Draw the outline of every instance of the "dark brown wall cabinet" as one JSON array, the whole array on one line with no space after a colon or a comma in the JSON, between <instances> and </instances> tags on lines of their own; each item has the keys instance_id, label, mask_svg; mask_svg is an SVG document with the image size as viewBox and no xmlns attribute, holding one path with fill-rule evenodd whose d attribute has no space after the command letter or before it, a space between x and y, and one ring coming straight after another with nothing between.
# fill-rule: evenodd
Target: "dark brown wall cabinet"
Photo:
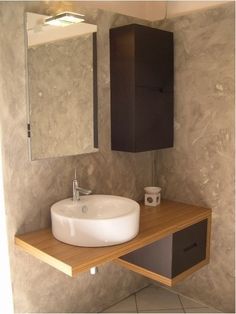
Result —
<instances>
[{"instance_id":1,"label":"dark brown wall cabinet","mask_svg":"<svg viewBox=\"0 0 236 314\"><path fill-rule=\"evenodd\" d=\"M134 24L110 29L110 60L111 82L111 141L113 150L132 152L138 152L170 147L173 147L173 33L139 25Z\"/></svg>"},{"instance_id":2,"label":"dark brown wall cabinet","mask_svg":"<svg viewBox=\"0 0 236 314\"><path fill-rule=\"evenodd\" d=\"M141 267L147 270L168 278L173 278L194 266L206 258L207 223L207 219L202 221L187 228L170 235L160 240L121 257L124 260L130 263Z\"/></svg>"}]
</instances>

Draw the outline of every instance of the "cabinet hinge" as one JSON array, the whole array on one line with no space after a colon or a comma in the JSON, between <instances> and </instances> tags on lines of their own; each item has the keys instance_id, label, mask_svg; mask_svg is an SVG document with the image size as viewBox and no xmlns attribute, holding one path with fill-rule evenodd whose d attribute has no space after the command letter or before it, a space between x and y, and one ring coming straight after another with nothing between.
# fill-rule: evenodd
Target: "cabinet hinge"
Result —
<instances>
[{"instance_id":1,"label":"cabinet hinge","mask_svg":"<svg viewBox=\"0 0 236 314\"><path fill-rule=\"evenodd\" d=\"M31 136L31 126L29 122L27 125L27 135L29 139Z\"/></svg>"}]
</instances>

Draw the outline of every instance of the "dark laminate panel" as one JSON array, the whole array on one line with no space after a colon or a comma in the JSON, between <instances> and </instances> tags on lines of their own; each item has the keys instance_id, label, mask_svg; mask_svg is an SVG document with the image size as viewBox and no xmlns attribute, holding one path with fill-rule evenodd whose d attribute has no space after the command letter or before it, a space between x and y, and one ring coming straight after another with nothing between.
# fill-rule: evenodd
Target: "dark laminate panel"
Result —
<instances>
[{"instance_id":1,"label":"dark laminate panel","mask_svg":"<svg viewBox=\"0 0 236 314\"><path fill-rule=\"evenodd\" d=\"M206 258L206 249L207 227L207 219L182 230L144 247L121 257L121 259L155 273L169 278L173 278L200 262Z\"/></svg>"},{"instance_id":2,"label":"dark laminate panel","mask_svg":"<svg viewBox=\"0 0 236 314\"><path fill-rule=\"evenodd\" d=\"M207 219L185 229L181 231L177 232L173 234L173 247L172 270L172 278L179 274L205 259L206 255L206 247L207 225Z\"/></svg>"},{"instance_id":3,"label":"dark laminate panel","mask_svg":"<svg viewBox=\"0 0 236 314\"><path fill-rule=\"evenodd\" d=\"M158 90L163 90L163 92L168 92L173 91L173 79L174 75L173 70L173 33L161 30L143 26L137 25L135 27L135 69L136 67L135 76L135 82L137 86L146 86L155 88Z\"/></svg>"},{"instance_id":4,"label":"dark laminate panel","mask_svg":"<svg viewBox=\"0 0 236 314\"><path fill-rule=\"evenodd\" d=\"M111 91L111 133L112 149L121 151L138 152L170 147L173 147L173 33L168 32L140 25L134 24L110 30Z\"/></svg>"},{"instance_id":5,"label":"dark laminate panel","mask_svg":"<svg viewBox=\"0 0 236 314\"><path fill-rule=\"evenodd\" d=\"M111 118L112 148L113 150L129 151L134 149L134 119L135 115L134 110L134 92L135 88L134 84L134 56L135 50L133 29L132 25L125 28L110 29L110 69L111 78Z\"/></svg>"},{"instance_id":6,"label":"dark laminate panel","mask_svg":"<svg viewBox=\"0 0 236 314\"><path fill-rule=\"evenodd\" d=\"M155 89L150 87L140 88L142 87L136 87L136 91L135 122L135 152L171 147L173 146L173 109L172 94L166 94L162 93Z\"/></svg>"},{"instance_id":7,"label":"dark laminate panel","mask_svg":"<svg viewBox=\"0 0 236 314\"><path fill-rule=\"evenodd\" d=\"M139 266L148 270L162 275L171 279L172 275L172 245L173 239L172 235L170 235L162 239L144 247L141 249L136 250L120 258L124 260Z\"/></svg>"}]
</instances>

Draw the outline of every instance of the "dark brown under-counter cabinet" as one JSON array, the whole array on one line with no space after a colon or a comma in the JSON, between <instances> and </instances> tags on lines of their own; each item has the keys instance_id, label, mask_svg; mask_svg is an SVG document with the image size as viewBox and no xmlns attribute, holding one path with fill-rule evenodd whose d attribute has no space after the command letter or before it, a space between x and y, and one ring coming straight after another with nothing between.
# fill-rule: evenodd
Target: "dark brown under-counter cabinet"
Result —
<instances>
[{"instance_id":1,"label":"dark brown under-counter cabinet","mask_svg":"<svg viewBox=\"0 0 236 314\"><path fill-rule=\"evenodd\" d=\"M173 53L173 33L145 26L134 24L124 26L110 29L110 63L111 85L111 142L112 150L132 152L139 152L171 147L173 146Z\"/></svg>"},{"instance_id":2,"label":"dark brown under-counter cabinet","mask_svg":"<svg viewBox=\"0 0 236 314\"><path fill-rule=\"evenodd\" d=\"M124 256L120 257L120 261L127 262L130 267L131 270L133 266L137 266L139 271L138 272L171 286L179 276L195 266L206 261L207 245L207 234L208 220L206 219L202 221L182 230L172 234L140 249L134 251Z\"/></svg>"}]
</instances>

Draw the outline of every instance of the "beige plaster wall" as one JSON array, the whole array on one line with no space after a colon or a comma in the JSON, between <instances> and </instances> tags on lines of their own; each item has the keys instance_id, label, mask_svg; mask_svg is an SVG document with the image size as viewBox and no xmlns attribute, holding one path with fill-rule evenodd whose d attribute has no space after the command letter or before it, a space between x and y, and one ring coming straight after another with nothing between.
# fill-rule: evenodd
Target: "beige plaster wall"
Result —
<instances>
[{"instance_id":1,"label":"beige plaster wall","mask_svg":"<svg viewBox=\"0 0 236 314\"><path fill-rule=\"evenodd\" d=\"M157 184L162 187L163 195L166 198L209 207L213 209L211 252L211 259L210 264L176 287L178 291L197 299L220 310L234 312L234 180L234 83L234 42L235 38L234 29L234 3L229 3L213 9L209 9L172 19L163 23L160 27L166 30L174 31L175 51L175 141L174 148L158 151L156 157Z\"/></svg>"},{"instance_id":2,"label":"beige plaster wall","mask_svg":"<svg viewBox=\"0 0 236 314\"><path fill-rule=\"evenodd\" d=\"M211 7L215 7L219 5L224 4L227 2L234 1L232 0L211 1L192 1L194 0L181 1L177 0L179 1L167 1L168 5L167 6L167 17L170 18L186 14L189 14L194 11L205 10L210 8Z\"/></svg>"},{"instance_id":3,"label":"beige plaster wall","mask_svg":"<svg viewBox=\"0 0 236 314\"><path fill-rule=\"evenodd\" d=\"M109 65L109 29L111 25L118 25L127 24L134 20L130 18L94 10L89 10L86 14L87 21L98 25L98 75L99 145L100 151L96 153L72 157L53 159L48 159L30 162L28 155L28 147L26 131L27 116L26 111L26 83L25 74L26 68L25 53L24 10L47 14L59 5L62 9L63 3L53 3L49 10L46 3L41 3L0 2L0 111L1 143L3 151L4 183L7 221L10 250L11 268L14 297L15 311L23 313L28 312L92 312L99 311L147 284L144 278L110 263L99 268L99 272L95 277L86 272L73 279L14 247L14 236L16 232L21 233L46 227L50 225L50 206L56 201L71 196L74 167L77 168L81 186L90 188L96 193L105 193L128 196L134 199L140 199L143 194L143 186L151 184L152 176L151 162L152 158L151 153L130 154L110 151L110 88ZM73 5L67 4L69 9L73 9Z\"/></svg>"}]
</instances>

